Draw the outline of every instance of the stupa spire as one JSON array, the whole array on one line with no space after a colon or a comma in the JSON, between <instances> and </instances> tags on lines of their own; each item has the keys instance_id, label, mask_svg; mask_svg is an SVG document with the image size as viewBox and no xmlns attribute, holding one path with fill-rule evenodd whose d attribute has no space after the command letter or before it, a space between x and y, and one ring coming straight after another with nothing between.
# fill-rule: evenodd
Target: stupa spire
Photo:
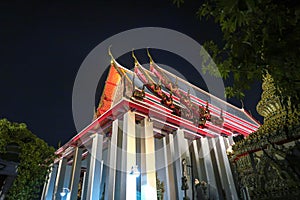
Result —
<instances>
[{"instance_id":1,"label":"stupa spire","mask_svg":"<svg viewBox=\"0 0 300 200\"><path fill-rule=\"evenodd\" d=\"M276 88L274 84L274 81L272 77L269 73L266 73L266 74L263 78L262 88L263 92L262 91L261 99L258 103L256 107L258 113L264 117L264 123L282 116L283 115L287 113L284 110L282 104L281 104L279 96L276 95Z\"/></svg>"}]
</instances>

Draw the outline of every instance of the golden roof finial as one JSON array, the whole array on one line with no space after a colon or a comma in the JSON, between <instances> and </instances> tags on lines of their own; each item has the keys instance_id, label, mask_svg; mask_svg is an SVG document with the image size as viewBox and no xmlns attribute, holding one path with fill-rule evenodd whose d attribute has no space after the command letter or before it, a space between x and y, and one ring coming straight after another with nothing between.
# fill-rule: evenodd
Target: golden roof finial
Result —
<instances>
[{"instance_id":1,"label":"golden roof finial","mask_svg":"<svg viewBox=\"0 0 300 200\"><path fill-rule=\"evenodd\" d=\"M150 60L150 64L153 64L153 60L151 55L150 54L148 47L147 50L147 54Z\"/></svg>"},{"instance_id":2,"label":"golden roof finial","mask_svg":"<svg viewBox=\"0 0 300 200\"><path fill-rule=\"evenodd\" d=\"M94 109L92 110L94 110L93 117L93 122L96 118L97 120L98 115L97 117L97 110L95 106L94 105Z\"/></svg>"},{"instance_id":3,"label":"golden roof finial","mask_svg":"<svg viewBox=\"0 0 300 200\"><path fill-rule=\"evenodd\" d=\"M138 61L134 53L134 49L132 49L132 57L134 58L135 62L135 66L139 65L138 64Z\"/></svg>"},{"instance_id":4,"label":"golden roof finial","mask_svg":"<svg viewBox=\"0 0 300 200\"><path fill-rule=\"evenodd\" d=\"M112 45L110 45L108 49L108 53L111 58L111 65L113 63L115 59L114 58L111 52L111 49Z\"/></svg>"},{"instance_id":5,"label":"golden roof finial","mask_svg":"<svg viewBox=\"0 0 300 200\"><path fill-rule=\"evenodd\" d=\"M242 99L240 100L242 108L243 110L244 108L244 103Z\"/></svg>"}]
</instances>

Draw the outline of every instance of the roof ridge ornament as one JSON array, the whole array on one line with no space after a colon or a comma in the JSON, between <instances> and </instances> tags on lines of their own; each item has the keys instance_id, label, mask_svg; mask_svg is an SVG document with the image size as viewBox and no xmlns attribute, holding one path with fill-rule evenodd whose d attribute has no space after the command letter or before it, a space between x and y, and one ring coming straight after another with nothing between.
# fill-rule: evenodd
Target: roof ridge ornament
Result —
<instances>
[{"instance_id":1,"label":"roof ridge ornament","mask_svg":"<svg viewBox=\"0 0 300 200\"><path fill-rule=\"evenodd\" d=\"M240 99L241 104L243 111L244 109L244 103L242 99Z\"/></svg>"},{"instance_id":2,"label":"roof ridge ornament","mask_svg":"<svg viewBox=\"0 0 300 200\"><path fill-rule=\"evenodd\" d=\"M112 46L111 44L108 48L108 53L111 58L111 64L114 63L115 60L111 52L111 48Z\"/></svg>"},{"instance_id":3,"label":"roof ridge ornament","mask_svg":"<svg viewBox=\"0 0 300 200\"><path fill-rule=\"evenodd\" d=\"M149 48L147 48L147 54L150 60L150 64L153 64L154 62L151 55L149 51Z\"/></svg>"},{"instance_id":4,"label":"roof ridge ornament","mask_svg":"<svg viewBox=\"0 0 300 200\"><path fill-rule=\"evenodd\" d=\"M137 66L139 63L134 53L134 47L132 50L132 57L133 57L135 62L135 66Z\"/></svg>"},{"instance_id":5,"label":"roof ridge ornament","mask_svg":"<svg viewBox=\"0 0 300 200\"><path fill-rule=\"evenodd\" d=\"M111 63L112 65L117 71L120 75L121 77L125 76L127 80L131 83L131 79L128 77L124 71L124 69L122 69L119 67L117 66L119 65L113 56L111 52L111 46L113 45L110 45L108 49L108 53L111 58Z\"/></svg>"}]
</instances>

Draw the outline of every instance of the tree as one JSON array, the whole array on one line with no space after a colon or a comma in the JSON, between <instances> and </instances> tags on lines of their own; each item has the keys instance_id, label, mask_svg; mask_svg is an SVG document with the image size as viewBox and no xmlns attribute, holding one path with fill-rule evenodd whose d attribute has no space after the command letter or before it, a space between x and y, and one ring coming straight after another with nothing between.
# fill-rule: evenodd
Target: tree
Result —
<instances>
[{"instance_id":1,"label":"tree","mask_svg":"<svg viewBox=\"0 0 300 200\"><path fill-rule=\"evenodd\" d=\"M299 109L300 79L300 26L299 22L300 18L300 2L292 0L281 1L275 0L204 0L198 11L197 15L200 19L205 18L207 19L211 17L221 28L223 35L223 44L217 44L212 41L207 42L203 45L209 53L216 64L221 75L225 79L232 76L234 80L232 85L226 88L226 93L228 97L244 97L244 91L249 88L253 81L260 81L267 72L273 77L275 85L277 89L277 93L281 98L283 104L288 105L290 101L294 107ZM215 70L211 62L205 60L205 65L204 70L213 74ZM173 0L179 7L185 0Z\"/></svg>"},{"instance_id":2,"label":"tree","mask_svg":"<svg viewBox=\"0 0 300 200\"><path fill-rule=\"evenodd\" d=\"M50 164L53 163L55 149L53 147L49 147L47 143L37 137L29 131L24 123L12 123L5 119L0 119L0 154L5 155L7 145L12 143L17 145L20 147L19 162L17 173L17 177L14 182L7 195L7 199L22 199L27 200L37 199L40 194L43 183L44 184L46 175L47 175L50 169Z\"/></svg>"}]
</instances>

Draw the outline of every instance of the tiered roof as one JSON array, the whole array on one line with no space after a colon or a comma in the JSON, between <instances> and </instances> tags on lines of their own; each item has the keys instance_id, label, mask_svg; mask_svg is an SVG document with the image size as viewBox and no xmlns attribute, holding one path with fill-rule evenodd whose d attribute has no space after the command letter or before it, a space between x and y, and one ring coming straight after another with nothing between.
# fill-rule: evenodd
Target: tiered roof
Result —
<instances>
[{"instance_id":1,"label":"tiered roof","mask_svg":"<svg viewBox=\"0 0 300 200\"><path fill-rule=\"evenodd\" d=\"M95 117L93 122L75 136L67 143L56 152L57 154L66 153L67 148L75 144L82 143L89 139L89 135L93 134L99 127L106 134L110 135L110 127L113 120L120 117L129 110L135 110L137 114L141 119L145 116L151 117L154 123L154 132L162 138L166 132L169 133L180 128L184 129L185 136L191 139L196 139L200 137L215 137L219 135L226 136L240 134L247 136L258 129L260 124L242 108L238 108L220 99L197 87L165 70L151 60L151 64L159 69L159 71L173 83L177 85L180 93L189 96L191 104L208 108L212 119L222 119L222 125L214 123L214 120L207 120L204 126L198 126L191 120L181 116L176 115L170 108L162 104L162 99L157 96L148 87L143 87L147 83L143 80L134 72L129 70L121 65L112 57L112 60L110 68ZM142 66L136 61L134 66L147 75L147 80L150 79L157 84L161 83L157 75ZM172 98L176 106L185 109L190 109L182 103L181 99L174 94ZM144 94L143 98L134 98L132 95L134 91L140 92ZM170 91L163 85L161 85L162 92L169 97Z\"/></svg>"},{"instance_id":2,"label":"tiered roof","mask_svg":"<svg viewBox=\"0 0 300 200\"><path fill-rule=\"evenodd\" d=\"M199 88L184 80L165 70L159 66L151 60L151 65L153 65L165 76L172 82L177 84L181 92L187 95L189 90L192 103L205 107L208 102L208 107L212 116L219 117L222 112L224 121L223 127L226 135L233 134L239 134L248 135L253 132L257 130L260 125L257 121L242 108L238 108L230 104L225 101L218 98ZM154 92L145 87L142 86L146 84L135 72L131 71L124 67L120 65L117 61L112 58L111 71L114 67L113 73L109 73L107 80L108 85L111 79L115 80L116 74L116 70L124 79L129 80L135 89L140 89L144 88L146 95L144 102L138 102L145 104L146 102L150 103L154 103L159 108L163 107L160 103L161 99L159 99L152 93ZM136 67L143 71L143 73L147 75L148 82L154 82L158 84L161 83L159 77L139 64L136 59ZM168 95L170 91L163 85L161 85L162 91ZM173 94L173 98L175 103L180 104L180 99ZM98 113L100 109L102 112L105 112L104 108L107 110L111 109L103 106L98 108ZM105 104L105 99L101 99L100 105ZM107 89L111 91L115 91L116 85L115 83L114 89ZM103 94L106 94L107 92L105 87ZM121 79L118 79L120 85ZM112 109L113 104L110 104ZM208 123L208 125L212 123Z\"/></svg>"}]
</instances>

